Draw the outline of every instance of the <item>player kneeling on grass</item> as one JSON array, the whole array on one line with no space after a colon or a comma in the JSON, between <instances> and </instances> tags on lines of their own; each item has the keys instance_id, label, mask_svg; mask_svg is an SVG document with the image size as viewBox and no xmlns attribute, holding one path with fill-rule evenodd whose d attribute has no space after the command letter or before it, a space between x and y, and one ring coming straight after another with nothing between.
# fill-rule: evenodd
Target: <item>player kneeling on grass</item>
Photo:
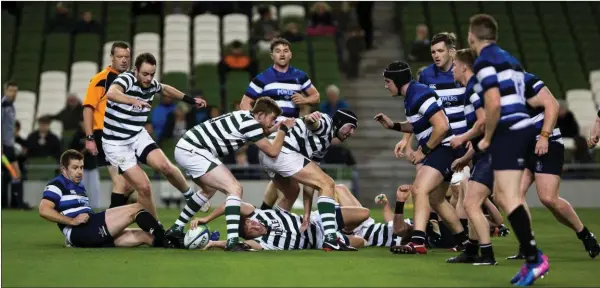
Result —
<instances>
[{"instance_id":1,"label":"player kneeling on grass","mask_svg":"<svg viewBox=\"0 0 600 288\"><path fill-rule=\"evenodd\" d=\"M313 211L309 217L309 226L303 232L300 228L303 222L303 218L296 214L287 211L277 206L272 209L263 210L257 209L252 205L247 203L242 203L241 207L240 232L240 237L247 239L246 243L255 250L288 250L323 249L325 230L318 211ZM217 208L209 215L205 217L192 219L191 228L193 229L199 225L208 223L223 214L225 209L224 204ZM362 238L357 236L345 236L338 232L335 235L346 245L357 247L364 247L366 241ZM216 248L220 248L224 249L226 246L226 241L211 241L203 249Z\"/></svg>"},{"instance_id":2,"label":"player kneeling on grass","mask_svg":"<svg viewBox=\"0 0 600 288\"><path fill-rule=\"evenodd\" d=\"M44 191L39 207L40 216L50 221L57 223L59 228L66 237L65 243L69 246L90 248L95 247L133 247L145 244L157 247L164 247L164 230L153 216L138 203L109 209L95 214L89 205L89 201L82 183L83 171L83 162L84 156L76 150L67 150L60 156L61 174L49 182ZM141 229L126 228L135 221Z\"/></svg>"}]
</instances>

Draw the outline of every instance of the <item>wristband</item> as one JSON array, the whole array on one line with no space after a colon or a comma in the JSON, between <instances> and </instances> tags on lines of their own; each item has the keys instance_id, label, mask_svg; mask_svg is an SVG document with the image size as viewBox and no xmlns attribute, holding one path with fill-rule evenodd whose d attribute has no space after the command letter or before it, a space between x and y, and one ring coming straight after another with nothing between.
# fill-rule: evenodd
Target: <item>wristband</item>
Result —
<instances>
[{"instance_id":1,"label":"wristband","mask_svg":"<svg viewBox=\"0 0 600 288\"><path fill-rule=\"evenodd\" d=\"M92 135L87 135L85 138L86 141L95 141L94 136Z\"/></svg>"},{"instance_id":2,"label":"wristband","mask_svg":"<svg viewBox=\"0 0 600 288\"><path fill-rule=\"evenodd\" d=\"M395 210L395 214L403 214L404 206L405 202L403 202L397 201L396 203Z\"/></svg>"},{"instance_id":3,"label":"wristband","mask_svg":"<svg viewBox=\"0 0 600 288\"><path fill-rule=\"evenodd\" d=\"M394 130L402 132L402 128L401 128L402 126L400 122L395 122L393 125L392 130Z\"/></svg>"},{"instance_id":4,"label":"wristband","mask_svg":"<svg viewBox=\"0 0 600 288\"><path fill-rule=\"evenodd\" d=\"M431 153L432 149L430 149L427 145L426 143L425 145L421 146L421 150L424 155L427 155Z\"/></svg>"},{"instance_id":5,"label":"wristband","mask_svg":"<svg viewBox=\"0 0 600 288\"><path fill-rule=\"evenodd\" d=\"M549 138L551 134L552 133L545 131L541 131L540 134L541 137Z\"/></svg>"},{"instance_id":6,"label":"wristband","mask_svg":"<svg viewBox=\"0 0 600 288\"><path fill-rule=\"evenodd\" d=\"M284 131L282 132L287 133L289 129L287 126L283 125L282 124L279 128L279 130Z\"/></svg>"},{"instance_id":7,"label":"wristband","mask_svg":"<svg viewBox=\"0 0 600 288\"><path fill-rule=\"evenodd\" d=\"M195 103L195 102L194 98L193 98L189 96L184 94L183 99L182 97L182 101L192 105L196 104Z\"/></svg>"}]
</instances>

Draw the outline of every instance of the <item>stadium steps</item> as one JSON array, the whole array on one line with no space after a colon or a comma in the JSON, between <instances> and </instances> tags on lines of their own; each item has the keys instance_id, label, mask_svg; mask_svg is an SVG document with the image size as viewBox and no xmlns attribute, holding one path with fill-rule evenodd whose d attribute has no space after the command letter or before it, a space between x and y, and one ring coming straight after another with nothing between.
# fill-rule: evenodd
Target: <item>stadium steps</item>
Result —
<instances>
[{"instance_id":1,"label":"stadium steps","mask_svg":"<svg viewBox=\"0 0 600 288\"><path fill-rule=\"evenodd\" d=\"M217 64L221 59L220 20L218 16L210 14L201 14L194 17L193 24L193 63L194 67L193 70L192 87L203 91L204 98L209 105L217 106L221 106L221 100L220 83L217 68Z\"/></svg>"}]
</instances>

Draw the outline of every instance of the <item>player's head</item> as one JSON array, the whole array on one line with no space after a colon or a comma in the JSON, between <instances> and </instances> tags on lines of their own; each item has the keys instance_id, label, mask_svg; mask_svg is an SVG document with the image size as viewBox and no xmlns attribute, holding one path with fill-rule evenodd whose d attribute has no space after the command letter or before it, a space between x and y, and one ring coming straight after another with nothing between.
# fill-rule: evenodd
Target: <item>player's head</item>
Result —
<instances>
[{"instance_id":1,"label":"player's head","mask_svg":"<svg viewBox=\"0 0 600 288\"><path fill-rule=\"evenodd\" d=\"M112 44L110 53L111 65L116 70L121 73L126 71L130 68L131 54L130 48L128 44L121 41L117 41Z\"/></svg>"},{"instance_id":2,"label":"player's head","mask_svg":"<svg viewBox=\"0 0 600 288\"><path fill-rule=\"evenodd\" d=\"M412 76L411 72L410 67L406 62L396 61L389 64L387 68L385 69L383 74L385 83L385 88L390 92L391 96L398 96L402 91L402 87L407 84L412 80Z\"/></svg>"},{"instance_id":3,"label":"player's head","mask_svg":"<svg viewBox=\"0 0 600 288\"><path fill-rule=\"evenodd\" d=\"M60 162L62 175L77 184L81 182L83 174L84 156L78 151L73 149L69 149L62 154L60 158Z\"/></svg>"},{"instance_id":4,"label":"player's head","mask_svg":"<svg viewBox=\"0 0 600 288\"><path fill-rule=\"evenodd\" d=\"M267 229L264 225L257 221L244 217L242 217L240 223L239 230L239 234L241 238L249 240L252 239L257 238L266 234L267 233Z\"/></svg>"},{"instance_id":5,"label":"player's head","mask_svg":"<svg viewBox=\"0 0 600 288\"><path fill-rule=\"evenodd\" d=\"M292 57L291 46L290 42L284 38L276 38L272 40L270 47L271 54L271 58L274 62L274 66L275 65L281 68L287 68Z\"/></svg>"},{"instance_id":6,"label":"player's head","mask_svg":"<svg viewBox=\"0 0 600 288\"><path fill-rule=\"evenodd\" d=\"M431 41L431 52L432 58L435 64L439 68L444 68L448 69L450 67L453 55L456 50L455 45L456 41L456 37L454 33L442 32L434 35Z\"/></svg>"},{"instance_id":7,"label":"player's head","mask_svg":"<svg viewBox=\"0 0 600 288\"><path fill-rule=\"evenodd\" d=\"M254 117L261 125L265 131L269 129L273 126L275 120L282 112L281 108L277 104L274 100L268 97L262 97L257 100L252 109L251 113Z\"/></svg>"},{"instance_id":8,"label":"player's head","mask_svg":"<svg viewBox=\"0 0 600 288\"><path fill-rule=\"evenodd\" d=\"M358 120L355 113L348 109L340 109L336 111L333 117L333 124L335 129L334 132L336 137L341 141L343 141L350 137L354 134L357 127Z\"/></svg>"},{"instance_id":9,"label":"player's head","mask_svg":"<svg viewBox=\"0 0 600 288\"><path fill-rule=\"evenodd\" d=\"M498 25L496 20L492 16L485 14L478 14L471 17L469 23L468 41L470 48L476 51L480 43L487 42L496 42L498 37L497 33L498 29Z\"/></svg>"},{"instance_id":10,"label":"player's head","mask_svg":"<svg viewBox=\"0 0 600 288\"><path fill-rule=\"evenodd\" d=\"M136 57L135 62L135 75L138 81L142 87L146 88L150 86L154 77L156 73L156 68L157 62L155 57L150 53L142 53Z\"/></svg>"},{"instance_id":11,"label":"player's head","mask_svg":"<svg viewBox=\"0 0 600 288\"><path fill-rule=\"evenodd\" d=\"M467 82L469 76L468 72L472 72L472 67L475 60L475 56L473 52L470 48L465 49L461 49L457 51L453 61L454 61L453 74L455 81L463 82Z\"/></svg>"},{"instance_id":12,"label":"player's head","mask_svg":"<svg viewBox=\"0 0 600 288\"><path fill-rule=\"evenodd\" d=\"M16 82L12 81L9 81L4 84L4 95L7 96L10 101L14 101L16 98L16 97L18 90L18 86Z\"/></svg>"}]
</instances>

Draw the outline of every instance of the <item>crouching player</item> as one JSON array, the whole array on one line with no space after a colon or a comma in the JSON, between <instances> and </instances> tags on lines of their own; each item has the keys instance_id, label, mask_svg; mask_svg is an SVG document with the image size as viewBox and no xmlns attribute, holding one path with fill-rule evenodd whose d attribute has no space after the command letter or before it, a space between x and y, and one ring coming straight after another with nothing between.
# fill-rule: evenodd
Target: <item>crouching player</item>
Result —
<instances>
[{"instance_id":1,"label":"crouching player","mask_svg":"<svg viewBox=\"0 0 600 288\"><path fill-rule=\"evenodd\" d=\"M87 248L98 247L133 247L145 244L156 247L164 247L164 230L154 217L138 203L109 209L95 214L89 205L89 201L84 187L81 183L83 174L83 162L84 156L76 150L67 150L60 156L61 174L49 182L44 191L39 207L40 216L52 222L57 223L59 228L66 237L65 244L71 247L83 247ZM126 228L135 221L141 229Z\"/></svg>"}]
</instances>

